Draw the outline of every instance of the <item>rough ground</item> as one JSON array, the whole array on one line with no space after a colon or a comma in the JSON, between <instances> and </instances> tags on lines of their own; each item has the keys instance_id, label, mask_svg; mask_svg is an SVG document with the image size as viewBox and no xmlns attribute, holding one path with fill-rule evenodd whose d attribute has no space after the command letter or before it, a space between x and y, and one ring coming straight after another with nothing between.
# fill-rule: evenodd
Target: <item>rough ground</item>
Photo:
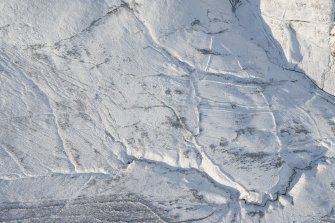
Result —
<instances>
[{"instance_id":1,"label":"rough ground","mask_svg":"<svg viewBox=\"0 0 335 223\"><path fill-rule=\"evenodd\" d=\"M0 221L27 222L100 222L127 222L131 221L158 222L334 222L335 193L335 97L320 88L332 93L331 38L323 42L325 33L312 29L307 36L296 25L302 23L299 19L291 19L291 25L282 25L289 20L284 16L279 25L265 14L283 6L286 15L306 7L317 16L329 2L309 5L311 1L293 6L278 0L271 3L244 0L234 8L228 0L163 0L157 1L135 0L72 0L4 0L0 5L0 40ZM329 51L318 54L319 50L302 43L311 35ZM331 16L332 9L324 13ZM285 32L276 30L285 27Z\"/></svg>"}]
</instances>

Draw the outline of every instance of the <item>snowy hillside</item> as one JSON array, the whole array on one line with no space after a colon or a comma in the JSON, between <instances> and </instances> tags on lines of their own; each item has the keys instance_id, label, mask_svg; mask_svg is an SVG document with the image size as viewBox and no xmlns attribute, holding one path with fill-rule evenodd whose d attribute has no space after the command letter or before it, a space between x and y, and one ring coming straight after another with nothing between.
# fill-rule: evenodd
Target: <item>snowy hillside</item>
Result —
<instances>
[{"instance_id":1,"label":"snowy hillside","mask_svg":"<svg viewBox=\"0 0 335 223\"><path fill-rule=\"evenodd\" d=\"M333 72L332 40L333 6L331 1L263 1L243 0L233 8L230 0L126 0L5 0L0 2L0 155L0 221L53 222L113 222L118 221L173 222L330 222L335 219L335 96L335 76Z\"/></svg>"},{"instance_id":2,"label":"snowy hillside","mask_svg":"<svg viewBox=\"0 0 335 223\"><path fill-rule=\"evenodd\" d=\"M322 89L335 96L335 82L334 67L335 45L335 36L334 22L335 16L334 1L328 0L316 0L312 1L306 0L302 1L292 0L294 1L273 0L269 1L262 1L260 5L262 17L271 30L275 38L281 45L287 60L291 64L288 68L304 72Z\"/></svg>"}]
</instances>

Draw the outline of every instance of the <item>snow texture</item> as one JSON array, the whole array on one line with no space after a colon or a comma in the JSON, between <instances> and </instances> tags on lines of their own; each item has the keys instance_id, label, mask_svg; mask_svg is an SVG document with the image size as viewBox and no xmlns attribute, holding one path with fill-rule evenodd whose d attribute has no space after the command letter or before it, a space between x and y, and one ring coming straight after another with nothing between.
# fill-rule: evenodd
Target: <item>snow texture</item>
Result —
<instances>
[{"instance_id":1,"label":"snow texture","mask_svg":"<svg viewBox=\"0 0 335 223\"><path fill-rule=\"evenodd\" d=\"M159 0L155 1L139 0L2 0L0 4L0 138L0 222L10 222L246 222L333 222L335 218L335 99L334 53L333 2L317 0L292 1L276 0L267 1L251 0L232 1L226 0Z\"/></svg>"}]
</instances>

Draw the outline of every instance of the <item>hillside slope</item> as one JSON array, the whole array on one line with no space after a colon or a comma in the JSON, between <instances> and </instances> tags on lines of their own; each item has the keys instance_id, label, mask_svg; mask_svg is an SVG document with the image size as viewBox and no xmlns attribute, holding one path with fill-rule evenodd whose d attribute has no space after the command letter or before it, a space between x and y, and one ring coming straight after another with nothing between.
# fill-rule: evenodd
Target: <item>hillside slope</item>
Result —
<instances>
[{"instance_id":1,"label":"hillside slope","mask_svg":"<svg viewBox=\"0 0 335 223\"><path fill-rule=\"evenodd\" d=\"M273 1L262 1L260 4L261 13L264 20L271 30L275 38L281 45L287 59L289 69L299 70L307 74L320 88L335 96L335 86L334 63L335 50L334 25L334 1L329 0L323 1L308 1L310 0L298 1L275 0Z\"/></svg>"},{"instance_id":2,"label":"hillside slope","mask_svg":"<svg viewBox=\"0 0 335 223\"><path fill-rule=\"evenodd\" d=\"M304 50L301 31L287 24L285 33L293 38L289 41L278 37L277 25L267 19L265 12L282 4L268 5L254 1L244 1L234 11L229 1L177 0L148 1L144 0L72 0L10 0L0 2L0 27L0 214L0 221L71 221L218 222L282 222L325 221L334 218L335 196L335 98L318 88L306 74L319 84L316 73L329 63L315 59L310 63L321 65L316 69L307 67L309 59L320 52L314 49ZM332 78L330 73L324 78Z\"/></svg>"}]
</instances>

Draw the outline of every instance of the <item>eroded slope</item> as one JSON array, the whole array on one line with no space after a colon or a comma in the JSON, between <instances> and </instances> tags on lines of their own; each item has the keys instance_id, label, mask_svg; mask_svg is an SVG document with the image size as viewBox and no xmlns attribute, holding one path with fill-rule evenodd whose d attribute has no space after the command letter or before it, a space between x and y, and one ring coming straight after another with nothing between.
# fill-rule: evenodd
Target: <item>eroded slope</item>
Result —
<instances>
[{"instance_id":1,"label":"eroded slope","mask_svg":"<svg viewBox=\"0 0 335 223\"><path fill-rule=\"evenodd\" d=\"M2 220L8 220L22 208L35 209L40 220L50 217L64 219L71 217L83 220L86 216L74 207L82 198L89 203L86 208L93 213L96 209L93 203L110 196L111 210L119 199L112 196L120 193L124 194L121 200L135 194L129 201L139 200L148 206L128 207L130 213L152 213L152 221L193 220L217 222L224 219L228 221L277 217L279 222L283 213L290 220L300 220L305 216L304 199L315 199L320 192L327 195L315 213L311 208L306 211L316 217L328 216L334 203L333 178L321 175L332 171L335 139L335 100L317 88L304 74L288 70L282 66L286 59L265 26L256 4L245 2L233 14L229 1L93 1L71 1L70 6L64 1L11 1L0 6L9 14L1 19L1 90L0 107L2 116L0 120L1 182L3 189L0 194L4 216ZM47 213L40 211L38 207L47 207L49 202L56 206ZM294 214L281 210L281 205L295 210ZM96 220L118 216L102 213L103 218ZM317 189L311 194L307 192L310 186ZM22 218L32 217L28 210ZM22 188L27 188L24 193L15 194ZM316 187L322 183L329 187ZM273 63L274 58L283 63Z\"/></svg>"}]
</instances>

